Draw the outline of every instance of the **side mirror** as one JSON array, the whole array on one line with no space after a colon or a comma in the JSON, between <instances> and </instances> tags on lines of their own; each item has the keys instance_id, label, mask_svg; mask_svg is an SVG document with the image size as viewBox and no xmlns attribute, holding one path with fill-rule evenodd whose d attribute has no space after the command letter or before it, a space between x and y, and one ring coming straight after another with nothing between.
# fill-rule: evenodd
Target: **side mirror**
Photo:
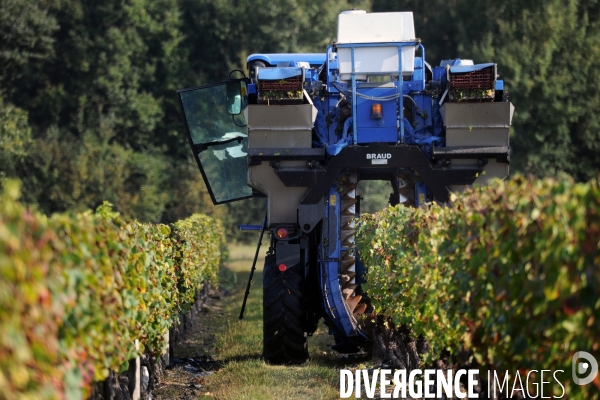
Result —
<instances>
[{"instance_id":1,"label":"side mirror","mask_svg":"<svg viewBox=\"0 0 600 400\"><path fill-rule=\"evenodd\" d=\"M246 96L246 87L245 82L241 81L235 81L226 84L226 103L227 111L229 115L238 115L242 112L244 104L244 100Z\"/></svg>"}]
</instances>

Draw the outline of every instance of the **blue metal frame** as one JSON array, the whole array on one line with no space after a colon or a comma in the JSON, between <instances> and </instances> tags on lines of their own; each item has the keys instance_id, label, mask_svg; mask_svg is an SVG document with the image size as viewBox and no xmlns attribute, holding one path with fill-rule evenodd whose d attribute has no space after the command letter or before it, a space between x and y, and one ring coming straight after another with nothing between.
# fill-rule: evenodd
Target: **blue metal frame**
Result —
<instances>
[{"instance_id":1,"label":"blue metal frame","mask_svg":"<svg viewBox=\"0 0 600 400\"><path fill-rule=\"evenodd\" d=\"M326 54L322 53L276 53L262 54L253 54L247 57L247 63L254 61L263 61L276 67L279 62L308 62L309 64L314 66L321 65L325 62Z\"/></svg>"},{"instance_id":2,"label":"blue metal frame","mask_svg":"<svg viewBox=\"0 0 600 400\"><path fill-rule=\"evenodd\" d=\"M341 252L350 250L341 246L340 229L339 225L341 209L340 194L334 186L329 190L324 219L327 223L324 229L323 236L327 235L328 240L320 244L319 261L320 266L319 281L322 295L323 307L338 331L346 337L353 337L360 336L363 340L367 338L364 333L357 329L351 319L352 318L346 307L341 290L339 282L339 267ZM335 226L332 230L331 224L335 220ZM332 199L335 199L335 204L332 204ZM336 237L330 237L332 233Z\"/></svg>"},{"instance_id":3,"label":"blue metal frame","mask_svg":"<svg viewBox=\"0 0 600 400\"><path fill-rule=\"evenodd\" d=\"M426 80L426 72L425 74L426 66L426 62L425 47L422 45L424 44L419 44L419 46L421 50L422 66L423 70L422 79L422 83L421 90L425 90Z\"/></svg>"},{"instance_id":4,"label":"blue metal frame","mask_svg":"<svg viewBox=\"0 0 600 400\"><path fill-rule=\"evenodd\" d=\"M238 225L238 228L242 231L261 231L263 227L259 225L255 225L241 224L243 225Z\"/></svg>"},{"instance_id":5,"label":"blue metal frame","mask_svg":"<svg viewBox=\"0 0 600 400\"><path fill-rule=\"evenodd\" d=\"M324 310L329 314L333 323L340 332L343 332L346 337L356 336L357 332L351 320L344 303L339 282L339 263L341 248L339 233L339 228L338 224L340 212L340 196L336 189L332 187L329 191L327 204L324 218L327 222L323 235L329 235L327 244L321 243L320 262L323 268L319 276L320 285L322 290ZM332 221L336 221L336 225L333 230L330 225ZM332 237L328 234L335 232L335 237ZM335 199L335 204L331 204L331 199Z\"/></svg>"},{"instance_id":6,"label":"blue metal frame","mask_svg":"<svg viewBox=\"0 0 600 400\"><path fill-rule=\"evenodd\" d=\"M356 91L357 87L356 82L356 77L354 53L356 48L371 47L398 47L399 65L399 70L392 73L398 73L399 81L397 86L398 96L398 109L400 110L399 121L399 138L398 143L405 144L404 131L403 104L403 84L402 69L403 65L402 48L411 46L414 47L421 44L417 42L381 42L377 43L360 43L336 44L337 48L347 48L351 49L351 62L352 68L351 72L352 94L352 115L357 116L356 103ZM353 122L353 144L357 146L357 124ZM386 73L372 74L373 75L387 75L391 73L386 71Z\"/></svg>"},{"instance_id":7,"label":"blue metal frame","mask_svg":"<svg viewBox=\"0 0 600 400\"><path fill-rule=\"evenodd\" d=\"M339 269L341 252L349 249L341 247L340 228L338 221L340 221L340 195L334 186L329 191L325 207L324 220L323 239L328 238L328 241L322 240L319 251L319 282L322 294L323 307L338 332L346 337L359 337L366 338L362 332L357 329L345 304L339 282ZM374 74L369 75L398 75L398 82L395 89L398 95L397 106L399 113L396 126L399 131L397 138L397 143L405 143L403 105L404 86L402 69L403 65L402 48L419 45L422 50L423 65L424 69L425 50L423 46L416 42L382 42L380 43L346 44L337 44L336 48L350 48L352 68L351 73L351 101L353 121L353 144L357 145L358 136L357 105L357 86L355 60L355 49L363 47L398 47L399 63L398 71ZM336 64L330 63L329 57L331 46L327 50L327 85L330 95L329 100L325 103L326 115L335 108L339 97L337 88L333 86L333 82L344 85L337 76L337 80L330 71L337 69L339 74L339 58ZM331 138L331 132L335 127L334 123L328 130L330 144L334 143L341 138ZM420 79L422 91L425 85L425 72Z\"/></svg>"}]
</instances>

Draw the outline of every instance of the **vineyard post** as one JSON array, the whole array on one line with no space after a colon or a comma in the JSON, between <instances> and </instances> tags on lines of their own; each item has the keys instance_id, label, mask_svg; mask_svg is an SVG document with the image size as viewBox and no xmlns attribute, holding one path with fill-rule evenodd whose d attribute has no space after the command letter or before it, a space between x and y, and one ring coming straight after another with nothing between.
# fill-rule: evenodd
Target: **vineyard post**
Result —
<instances>
[{"instance_id":1,"label":"vineyard post","mask_svg":"<svg viewBox=\"0 0 600 400\"><path fill-rule=\"evenodd\" d=\"M139 352L140 346L139 339L135 339L135 348L138 355L133 359L129 361L128 379L129 387L129 392L132 400L139 400L141 395L140 382L140 359Z\"/></svg>"}]
</instances>

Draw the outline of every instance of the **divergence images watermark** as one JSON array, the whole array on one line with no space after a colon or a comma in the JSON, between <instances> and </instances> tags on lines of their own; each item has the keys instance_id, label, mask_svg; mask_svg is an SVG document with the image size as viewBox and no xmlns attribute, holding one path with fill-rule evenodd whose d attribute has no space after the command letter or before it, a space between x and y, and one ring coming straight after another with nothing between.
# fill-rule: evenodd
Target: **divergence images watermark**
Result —
<instances>
[{"instance_id":1,"label":"divergence images watermark","mask_svg":"<svg viewBox=\"0 0 600 400\"><path fill-rule=\"evenodd\" d=\"M584 351L579 351L574 354L572 361L572 377L574 382L579 385L586 385L592 382L595 378L598 372L598 365L597 361L591 354ZM576 362L580 359L585 359L587 362ZM589 374L584 378L578 376L586 374Z\"/></svg>"},{"instance_id":2,"label":"divergence images watermark","mask_svg":"<svg viewBox=\"0 0 600 400\"><path fill-rule=\"evenodd\" d=\"M479 370L473 369L450 370L444 371L432 369L418 370L412 370L408 375L406 370L395 370L385 369L373 370L359 369L353 372L349 370L340 370L340 398L361 398L363 394L367 398L374 398L379 386L379 398L440 398L444 395L448 398L478 398L476 391L480 384ZM501 374L496 371L487 371L487 393L497 395L503 392L508 399L519 396L544 399L565 397L565 388L560 379L564 379L564 370L530 370L526 374L518 371L512 375L508 370ZM598 364L596 359L587 352L580 351L574 354L572 361L573 366L572 378L576 385L586 385L592 382L598 373Z\"/></svg>"}]
</instances>

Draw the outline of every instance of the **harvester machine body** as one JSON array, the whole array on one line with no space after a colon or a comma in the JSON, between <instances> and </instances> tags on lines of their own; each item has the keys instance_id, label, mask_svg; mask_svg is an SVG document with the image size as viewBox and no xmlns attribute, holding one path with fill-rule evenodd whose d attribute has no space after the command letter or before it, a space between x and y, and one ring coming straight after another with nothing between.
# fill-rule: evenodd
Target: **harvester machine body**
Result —
<instances>
[{"instance_id":1,"label":"harvester machine body","mask_svg":"<svg viewBox=\"0 0 600 400\"><path fill-rule=\"evenodd\" d=\"M510 159L509 132L514 107L506 98L502 81L498 79L496 63L476 64L469 60L448 60L433 68L425 61L425 48L415 36L412 13L368 13L354 10L338 15L338 41L321 54L253 54L247 59L248 77L179 91L191 146L214 203L218 204L258 196L268 198L267 228L272 234L264 271L264 356L269 361L279 363L301 363L307 358L306 337L314 332L319 319L323 318L336 340L335 349L341 352L354 352L370 338L360 329L359 316L371 310L368 296L362 289L366 272L354 248L355 219L359 214L360 200L356 194L357 183L363 180L385 180L391 183L390 203L417 207L431 201L447 203L450 191L460 191L472 184L487 184L491 178L506 178Z\"/></svg>"}]
</instances>

